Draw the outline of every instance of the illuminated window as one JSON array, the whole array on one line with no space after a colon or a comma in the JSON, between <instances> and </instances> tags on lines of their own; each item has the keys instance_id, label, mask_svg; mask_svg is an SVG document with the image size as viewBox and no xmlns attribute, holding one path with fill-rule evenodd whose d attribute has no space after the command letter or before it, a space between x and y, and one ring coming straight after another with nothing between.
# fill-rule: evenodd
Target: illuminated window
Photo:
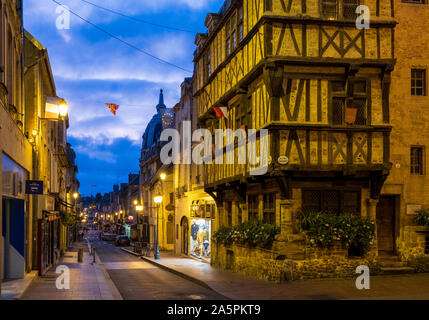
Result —
<instances>
[{"instance_id":1,"label":"illuminated window","mask_svg":"<svg viewBox=\"0 0 429 320\"><path fill-rule=\"evenodd\" d=\"M411 72L411 95L418 96L425 96L426 94L426 70L424 69L412 69Z\"/></svg>"}]
</instances>

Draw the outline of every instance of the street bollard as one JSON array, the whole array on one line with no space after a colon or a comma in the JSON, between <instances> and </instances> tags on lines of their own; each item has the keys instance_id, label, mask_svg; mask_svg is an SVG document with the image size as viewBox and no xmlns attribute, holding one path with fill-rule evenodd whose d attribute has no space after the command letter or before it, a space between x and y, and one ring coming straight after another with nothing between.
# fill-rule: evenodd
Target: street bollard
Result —
<instances>
[{"instance_id":1,"label":"street bollard","mask_svg":"<svg viewBox=\"0 0 429 320\"><path fill-rule=\"evenodd\" d=\"M83 262L83 252L84 252L82 248L78 250L78 262L81 263Z\"/></svg>"},{"instance_id":2,"label":"street bollard","mask_svg":"<svg viewBox=\"0 0 429 320\"><path fill-rule=\"evenodd\" d=\"M92 248L93 262L94 263L96 263L96 248L94 245Z\"/></svg>"}]
</instances>

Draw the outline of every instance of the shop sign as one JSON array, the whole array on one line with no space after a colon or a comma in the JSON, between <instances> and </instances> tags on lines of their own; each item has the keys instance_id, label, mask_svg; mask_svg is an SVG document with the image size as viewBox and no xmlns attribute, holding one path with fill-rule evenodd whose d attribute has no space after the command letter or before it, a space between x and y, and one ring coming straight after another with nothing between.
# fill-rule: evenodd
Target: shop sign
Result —
<instances>
[{"instance_id":1,"label":"shop sign","mask_svg":"<svg viewBox=\"0 0 429 320\"><path fill-rule=\"evenodd\" d=\"M29 194L39 195L43 195L43 181L26 180L26 194L31 195Z\"/></svg>"}]
</instances>

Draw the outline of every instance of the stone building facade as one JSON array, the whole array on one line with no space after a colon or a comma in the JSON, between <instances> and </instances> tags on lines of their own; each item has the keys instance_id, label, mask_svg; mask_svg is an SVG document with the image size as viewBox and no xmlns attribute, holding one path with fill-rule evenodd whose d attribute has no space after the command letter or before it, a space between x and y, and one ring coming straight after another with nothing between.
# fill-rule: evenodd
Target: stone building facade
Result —
<instances>
[{"instance_id":1,"label":"stone building facade","mask_svg":"<svg viewBox=\"0 0 429 320\"><path fill-rule=\"evenodd\" d=\"M31 196L33 203L33 215L31 221L32 246L33 266L37 266L38 271L42 274L58 262L67 245L67 239L71 238L70 231L60 220L60 212L66 212L70 214L76 214L76 203L73 194L78 192L79 184L77 183L76 172L77 168L70 145L67 144L67 130L69 126L68 116L60 116L58 109L58 104L66 104L62 98L57 97L56 88L47 50L41 43L25 30L24 34L25 62L25 105L26 113L25 124L26 132L33 149L33 168L30 180L43 181L43 194Z\"/></svg>"},{"instance_id":2,"label":"stone building facade","mask_svg":"<svg viewBox=\"0 0 429 320\"><path fill-rule=\"evenodd\" d=\"M395 1L395 20L399 23L395 29L395 36L394 40L396 65L391 77L390 110L390 118L392 129L390 149L391 155L392 168L382 190L380 200L377 206L377 214L378 224L387 231L377 235L382 238L384 247L398 255L404 260L409 260L410 256L423 256L429 252L428 242L429 230L416 226L414 219L417 210L429 208L429 190L427 166L428 157L427 148L429 137L429 133L427 129L428 117L426 113L429 108L428 85L429 45L424 35L416 30L423 30L429 20L429 4L425 1Z\"/></svg>"},{"instance_id":3,"label":"stone building facade","mask_svg":"<svg viewBox=\"0 0 429 320\"><path fill-rule=\"evenodd\" d=\"M165 143L160 140L162 130L174 126L174 111L165 106L163 91L161 90L159 98L159 102L156 108L156 113L147 126L143 135L143 139L140 162L140 203L143 207L142 220L143 218L142 235L143 243L150 249L154 249L156 245L157 228L159 231L159 246L161 250L173 251L175 234L174 227L174 212L173 165L163 165L161 161L160 154L162 147ZM159 207L153 199L157 196L162 196L163 200ZM165 174L165 180L161 180L161 173Z\"/></svg>"},{"instance_id":4,"label":"stone building facade","mask_svg":"<svg viewBox=\"0 0 429 320\"><path fill-rule=\"evenodd\" d=\"M308 248L305 237L296 227L297 213L302 210L354 212L375 221L381 188L391 170L390 151L389 84L395 61L393 40L395 24L393 2L367 1L330 1L316 0L290 1L287 6L281 1L227 0L218 14L207 14L206 25L209 33L197 35L195 58L196 71L194 96L197 106L199 122L215 136L215 129L245 130L251 136L250 128L256 130L257 147L262 144L261 129L268 129L268 142L257 152L260 162L267 170L265 174L251 175L251 164L217 164L213 162L205 165L204 176L205 191L213 197L217 203L216 230L222 226L232 226L251 219L261 220L280 227L281 232L267 256L259 255L260 259L246 260L244 251L219 245L212 257L212 264L235 270L256 270L268 262L263 259L310 260L314 255ZM355 9L360 4L366 4L372 13L370 29L357 29ZM379 244L376 240L371 251L377 257ZM233 142L234 160L237 161L238 145ZM228 114L219 115L219 107ZM225 160L225 149L221 152Z\"/></svg>"},{"instance_id":5,"label":"stone building facade","mask_svg":"<svg viewBox=\"0 0 429 320\"><path fill-rule=\"evenodd\" d=\"M57 261L66 244L66 231L59 220L59 211L73 207L67 197L67 181L66 170L73 164L68 160L66 150L68 116L60 117L59 107L65 100L56 97L55 86L47 51L33 36L23 29L22 20L22 0L1 0L0 5L0 63L1 67L0 78L0 179L1 183L0 194L2 200L0 206L0 279L19 279L24 277L26 273L35 270L42 272ZM27 181L43 182L43 190L37 190L38 194L33 194L32 185L27 188Z\"/></svg>"},{"instance_id":6,"label":"stone building facade","mask_svg":"<svg viewBox=\"0 0 429 320\"><path fill-rule=\"evenodd\" d=\"M207 261L210 260L211 248L211 237L214 228L215 208L215 203L212 197L204 191L203 170L203 166L187 159L192 152L197 143L186 140L199 128L197 111L193 96L193 78L186 78L181 87L181 101L174 107L175 115L175 127L178 131L181 138L180 151L180 164L174 164L175 216L176 231L175 246L175 253L190 256Z\"/></svg>"},{"instance_id":7,"label":"stone building facade","mask_svg":"<svg viewBox=\"0 0 429 320\"><path fill-rule=\"evenodd\" d=\"M22 59L23 55L22 20L21 1L3 0L0 7L0 64L2 68L0 75L0 165L1 169L0 178L1 183L0 194L2 200L0 207L1 218L0 223L1 234L0 239L0 279L23 278L26 272L31 271L31 247L25 244L29 239L25 232L30 227L29 222L32 213L30 197L25 195L25 181L32 175L32 147L26 135L25 122L25 111L22 97L23 81Z\"/></svg>"}]
</instances>

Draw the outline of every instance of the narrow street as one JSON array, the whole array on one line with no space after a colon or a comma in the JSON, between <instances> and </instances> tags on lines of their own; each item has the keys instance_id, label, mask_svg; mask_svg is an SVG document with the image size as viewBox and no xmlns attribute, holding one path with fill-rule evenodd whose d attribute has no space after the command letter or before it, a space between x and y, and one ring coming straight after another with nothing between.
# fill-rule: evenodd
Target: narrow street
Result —
<instances>
[{"instance_id":1,"label":"narrow street","mask_svg":"<svg viewBox=\"0 0 429 320\"><path fill-rule=\"evenodd\" d=\"M99 257L112 280L122 296L124 300L203 300L224 299L226 298L212 291L155 266L138 258L126 253L111 243L94 239L92 243L96 246L96 250Z\"/></svg>"}]
</instances>

